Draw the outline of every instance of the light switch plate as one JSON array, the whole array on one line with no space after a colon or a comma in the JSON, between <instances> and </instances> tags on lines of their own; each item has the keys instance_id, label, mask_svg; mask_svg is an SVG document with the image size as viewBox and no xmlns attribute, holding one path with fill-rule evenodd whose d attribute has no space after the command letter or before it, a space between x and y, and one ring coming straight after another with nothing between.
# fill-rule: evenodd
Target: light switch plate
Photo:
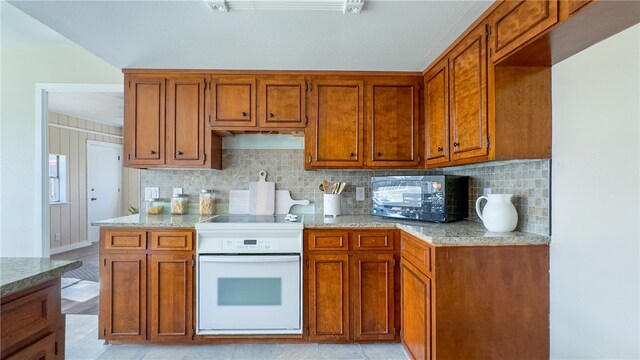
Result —
<instances>
[{"instance_id":1,"label":"light switch plate","mask_svg":"<svg viewBox=\"0 0 640 360\"><path fill-rule=\"evenodd\" d=\"M365 199L365 191L364 187L356 187L356 201L364 201Z\"/></svg>"},{"instance_id":2,"label":"light switch plate","mask_svg":"<svg viewBox=\"0 0 640 360\"><path fill-rule=\"evenodd\" d=\"M173 193L174 195L177 194L183 194L183 188L181 187L174 187L173 189Z\"/></svg>"}]
</instances>

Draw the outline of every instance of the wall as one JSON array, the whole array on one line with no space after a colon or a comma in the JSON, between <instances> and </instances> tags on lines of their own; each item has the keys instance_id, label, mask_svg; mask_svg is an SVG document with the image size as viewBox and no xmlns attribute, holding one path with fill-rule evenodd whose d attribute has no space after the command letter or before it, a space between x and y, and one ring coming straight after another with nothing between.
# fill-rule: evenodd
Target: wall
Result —
<instances>
[{"instance_id":1,"label":"wall","mask_svg":"<svg viewBox=\"0 0 640 360\"><path fill-rule=\"evenodd\" d=\"M552 70L553 111L552 218L553 233L550 249L550 305L551 357L565 359L640 359L640 231L639 227L640 209L640 25L636 25L554 66Z\"/></svg>"},{"instance_id":2,"label":"wall","mask_svg":"<svg viewBox=\"0 0 640 360\"><path fill-rule=\"evenodd\" d=\"M40 256L36 245L41 243L40 229L35 226L36 214L41 210L34 207L39 179L35 179L35 162L39 161L39 154L35 154L36 144L36 97L36 83L81 83L104 84L122 84L123 78L121 71L106 63L87 51L77 46L47 46L17 45L7 46L3 40L1 51L1 71L2 75L1 92L2 98L0 152L2 156L0 163L1 191L2 195L0 227L0 256Z\"/></svg>"},{"instance_id":3,"label":"wall","mask_svg":"<svg viewBox=\"0 0 640 360\"><path fill-rule=\"evenodd\" d=\"M73 128L78 130L49 126L49 153L66 155L68 180L67 184L68 204L50 205L50 247L53 253L65 251L82 246L89 245L87 234L87 174L86 170L87 148L87 140L91 140L122 144L122 127L111 126L92 121L56 113L49 112L48 116L49 124L55 124ZM136 169L124 168L122 176L121 199L122 206L120 210L120 215L127 215L128 203L138 208L138 177L139 171ZM60 233L60 240L55 239L55 233ZM92 132L102 133L106 135L97 134Z\"/></svg>"},{"instance_id":4,"label":"wall","mask_svg":"<svg viewBox=\"0 0 640 360\"><path fill-rule=\"evenodd\" d=\"M223 170L141 170L140 181L141 187L150 186L159 186L161 197L167 198L171 196L173 187L183 187L184 192L192 195L192 201L197 201L197 195L202 188L214 188L218 194L217 207L219 212L227 212L229 189L248 189L250 181L258 181L258 171L265 169L268 173L267 180L276 182L276 189L290 190L293 199L307 199L314 203L316 213L322 213L323 197L318 187L323 179L333 182L345 181L348 185L342 197L341 210L343 214L368 214L370 209L370 180L371 176L436 174L444 171L413 170L409 171L387 170L368 171L330 170L304 171L304 153L302 149L237 149L242 145L242 141L233 141L235 149L223 149ZM549 231L549 160L544 160L458 167L445 170L446 174L457 174L470 176L470 217L473 221L478 219L475 213L475 199L481 195L483 187L491 187L494 193L512 193L516 195L514 201L519 214L518 230L548 235ZM365 186L366 202L355 202L355 186ZM224 141L226 146L231 141Z\"/></svg>"}]
</instances>

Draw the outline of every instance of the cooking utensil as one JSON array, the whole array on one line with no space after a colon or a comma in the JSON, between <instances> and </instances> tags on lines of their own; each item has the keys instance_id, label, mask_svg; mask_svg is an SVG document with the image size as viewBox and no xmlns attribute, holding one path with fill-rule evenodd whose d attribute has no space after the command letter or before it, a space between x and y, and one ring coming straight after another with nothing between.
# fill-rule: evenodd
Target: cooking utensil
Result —
<instances>
[{"instance_id":1,"label":"cooking utensil","mask_svg":"<svg viewBox=\"0 0 640 360\"><path fill-rule=\"evenodd\" d=\"M332 187L331 194L337 194L337 192L339 185L338 183L334 183Z\"/></svg>"},{"instance_id":2,"label":"cooking utensil","mask_svg":"<svg viewBox=\"0 0 640 360\"><path fill-rule=\"evenodd\" d=\"M263 170L259 172L260 180L257 182L251 182L250 185L249 193L250 215L273 215L275 210L275 183L266 181L267 172Z\"/></svg>"},{"instance_id":3,"label":"cooking utensil","mask_svg":"<svg viewBox=\"0 0 640 360\"><path fill-rule=\"evenodd\" d=\"M328 194L330 189L330 184L327 180L323 180L323 182L322 183L325 194Z\"/></svg>"},{"instance_id":4,"label":"cooking utensil","mask_svg":"<svg viewBox=\"0 0 640 360\"><path fill-rule=\"evenodd\" d=\"M308 205L310 200L292 200L289 190L276 190L275 207L275 214L288 214L290 210L293 205Z\"/></svg>"},{"instance_id":5,"label":"cooking utensil","mask_svg":"<svg viewBox=\"0 0 640 360\"><path fill-rule=\"evenodd\" d=\"M342 192L346 186L346 182L340 182L339 185L337 192L337 194L341 194Z\"/></svg>"}]
</instances>

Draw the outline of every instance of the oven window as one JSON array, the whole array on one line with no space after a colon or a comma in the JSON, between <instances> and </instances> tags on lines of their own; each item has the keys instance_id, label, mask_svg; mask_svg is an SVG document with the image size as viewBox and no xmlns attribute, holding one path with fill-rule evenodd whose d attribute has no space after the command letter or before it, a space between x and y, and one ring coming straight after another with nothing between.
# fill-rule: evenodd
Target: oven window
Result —
<instances>
[{"instance_id":1,"label":"oven window","mask_svg":"<svg viewBox=\"0 0 640 360\"><path fill-rule=\"evenodd\" d=\"M218 278L218 306L256 306L267 305L280 306L282 303L282 278Z\"/></svg>"}]
</instances>

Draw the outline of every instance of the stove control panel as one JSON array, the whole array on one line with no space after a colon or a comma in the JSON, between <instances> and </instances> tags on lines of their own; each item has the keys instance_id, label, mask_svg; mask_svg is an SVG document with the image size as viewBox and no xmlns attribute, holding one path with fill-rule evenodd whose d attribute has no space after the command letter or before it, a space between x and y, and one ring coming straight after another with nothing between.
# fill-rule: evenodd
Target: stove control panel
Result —
<instances>
[{"instance_id":1,"label":"stove control panel","mask_svg":"<svg viewBox=\"0 0 640 360\"><path fill-rule=\"evenodd\" d=\"M222 242L222 250L225 251L252 250L272 251L277 249L277 242L273 241L270 239L224 239Z\"/></svg>"}]
</instances>

